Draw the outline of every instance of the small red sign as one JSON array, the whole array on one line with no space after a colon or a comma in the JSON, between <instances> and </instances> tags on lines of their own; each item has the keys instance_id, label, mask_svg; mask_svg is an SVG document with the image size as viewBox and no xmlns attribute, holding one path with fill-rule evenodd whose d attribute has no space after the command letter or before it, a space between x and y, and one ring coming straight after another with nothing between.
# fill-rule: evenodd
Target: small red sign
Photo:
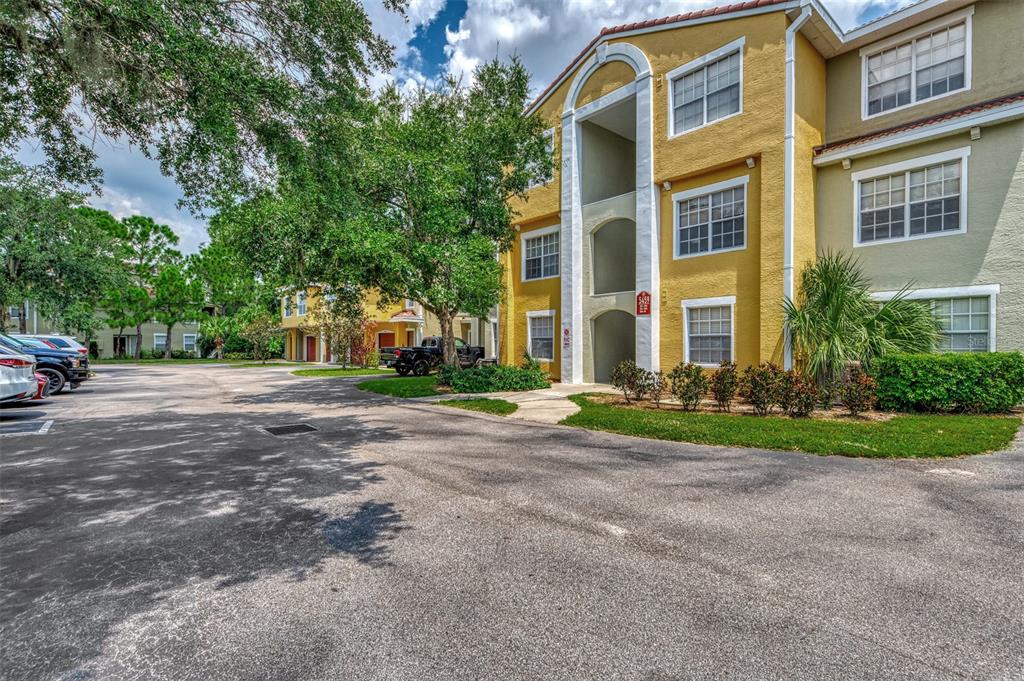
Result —
<instances>
[{"instance_id":1,"label":"small red sign","mask_svg":"<svg viewBox=\"0 0 1024 681\"><path fill-rule=\"evenodd\" d=\"M636 316L650 315L651 311L651 294L646 291L641 291L637 293L636 300Z\"/></svg>"}]
</instances>

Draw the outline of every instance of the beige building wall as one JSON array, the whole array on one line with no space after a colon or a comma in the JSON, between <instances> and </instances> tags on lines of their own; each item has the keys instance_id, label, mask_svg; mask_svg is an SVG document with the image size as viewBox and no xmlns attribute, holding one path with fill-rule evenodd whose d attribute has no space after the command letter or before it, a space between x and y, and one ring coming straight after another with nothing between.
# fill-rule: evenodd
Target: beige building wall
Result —
<instances>
[{"instance_id":1,"label":"beige building wall","mask_svg":"<svg viewBox=\"0 0 1024 681\"><path fill-rule=\"evenodd\" d=\"M851 170L843 170L839 163L818 169L818 200L817 211L818 239L820 248L853 252L877 291L897 290L908 284L917 289L999 284L996 311L996 348L1002 350L1024 350L1024 120L983 128L981 140L972 141L967 133L853 160ZM855 247L855 188L851 173L949 150L970 147L967 177L967 232L898 242L881 242Z\"/></svg>"}]
</instances>

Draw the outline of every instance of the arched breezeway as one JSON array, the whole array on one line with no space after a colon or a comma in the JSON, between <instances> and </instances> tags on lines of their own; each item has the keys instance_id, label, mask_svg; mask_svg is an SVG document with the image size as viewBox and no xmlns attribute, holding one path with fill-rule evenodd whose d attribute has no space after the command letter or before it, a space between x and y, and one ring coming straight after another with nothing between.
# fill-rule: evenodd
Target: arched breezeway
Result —
<instances>
[{"instance_id":1,"label":"arched breezeway","mask_svg":"<svg viewBox=\"0 0 1024 681\"><path fill-rule=\"evenodd\" d=\"M593 370L594 381L600 383L609 383L612 371L619 363L628 359L635 360L636 336L636 327L634 315L621 310L610 310L593 318L591 335Z\"/></svg>"}]
</instances>

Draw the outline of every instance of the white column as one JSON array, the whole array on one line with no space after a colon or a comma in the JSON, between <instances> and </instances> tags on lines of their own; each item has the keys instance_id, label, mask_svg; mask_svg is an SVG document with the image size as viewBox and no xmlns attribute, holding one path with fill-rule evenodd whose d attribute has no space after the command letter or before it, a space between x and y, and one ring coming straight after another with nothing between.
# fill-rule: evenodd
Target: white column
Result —
<instances>
[{"instance_id":1,"label":"white column","mask_svg":"<svg viewBox=\"0 0 1024 681\"><path fill-rule=\"evenodd\" d=\"M654 371L660 369L660 290L659 232L656 188L653 181L652 77L648 71L637 78L636 97L636 252L636 294L645 291L651 295L650 314L636 316L636 362L640 367Z\"/></svg>"},{"instance_id":2,"label":"white column","mask_svg":"<svg viewBox=\"0 0 1024 681\"><path fill-rule=\"evenodd\" d=\"M560 243L560 278L561 290L560 335L555 341L560 352L562 382L569 384L582 384L583 371L582 327L583 323L582 304L582 214L579 165L578 158L578 126L575 120L575 112L571 110L562 114L561 220ZM569 337L568 348L565 341L567 331Z\"/></svg>"}]
</instances>

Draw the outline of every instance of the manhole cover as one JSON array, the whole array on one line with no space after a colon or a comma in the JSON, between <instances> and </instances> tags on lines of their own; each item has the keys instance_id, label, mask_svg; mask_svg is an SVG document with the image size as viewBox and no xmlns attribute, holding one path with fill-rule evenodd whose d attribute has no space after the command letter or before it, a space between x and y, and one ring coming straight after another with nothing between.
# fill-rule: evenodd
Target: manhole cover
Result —
<instances>
[{"instance_id":1,"label":"manhole cover","mask_svg":"<svg viewBox=\"0 0 1024 681\"><path fill-rule=\"evenodd\" d=\"M308 424L301 423L288 425L267 427L264 430L270 434L277 436L311 432L316 431L316 428Z\"/></svg>"}]
</instances>

